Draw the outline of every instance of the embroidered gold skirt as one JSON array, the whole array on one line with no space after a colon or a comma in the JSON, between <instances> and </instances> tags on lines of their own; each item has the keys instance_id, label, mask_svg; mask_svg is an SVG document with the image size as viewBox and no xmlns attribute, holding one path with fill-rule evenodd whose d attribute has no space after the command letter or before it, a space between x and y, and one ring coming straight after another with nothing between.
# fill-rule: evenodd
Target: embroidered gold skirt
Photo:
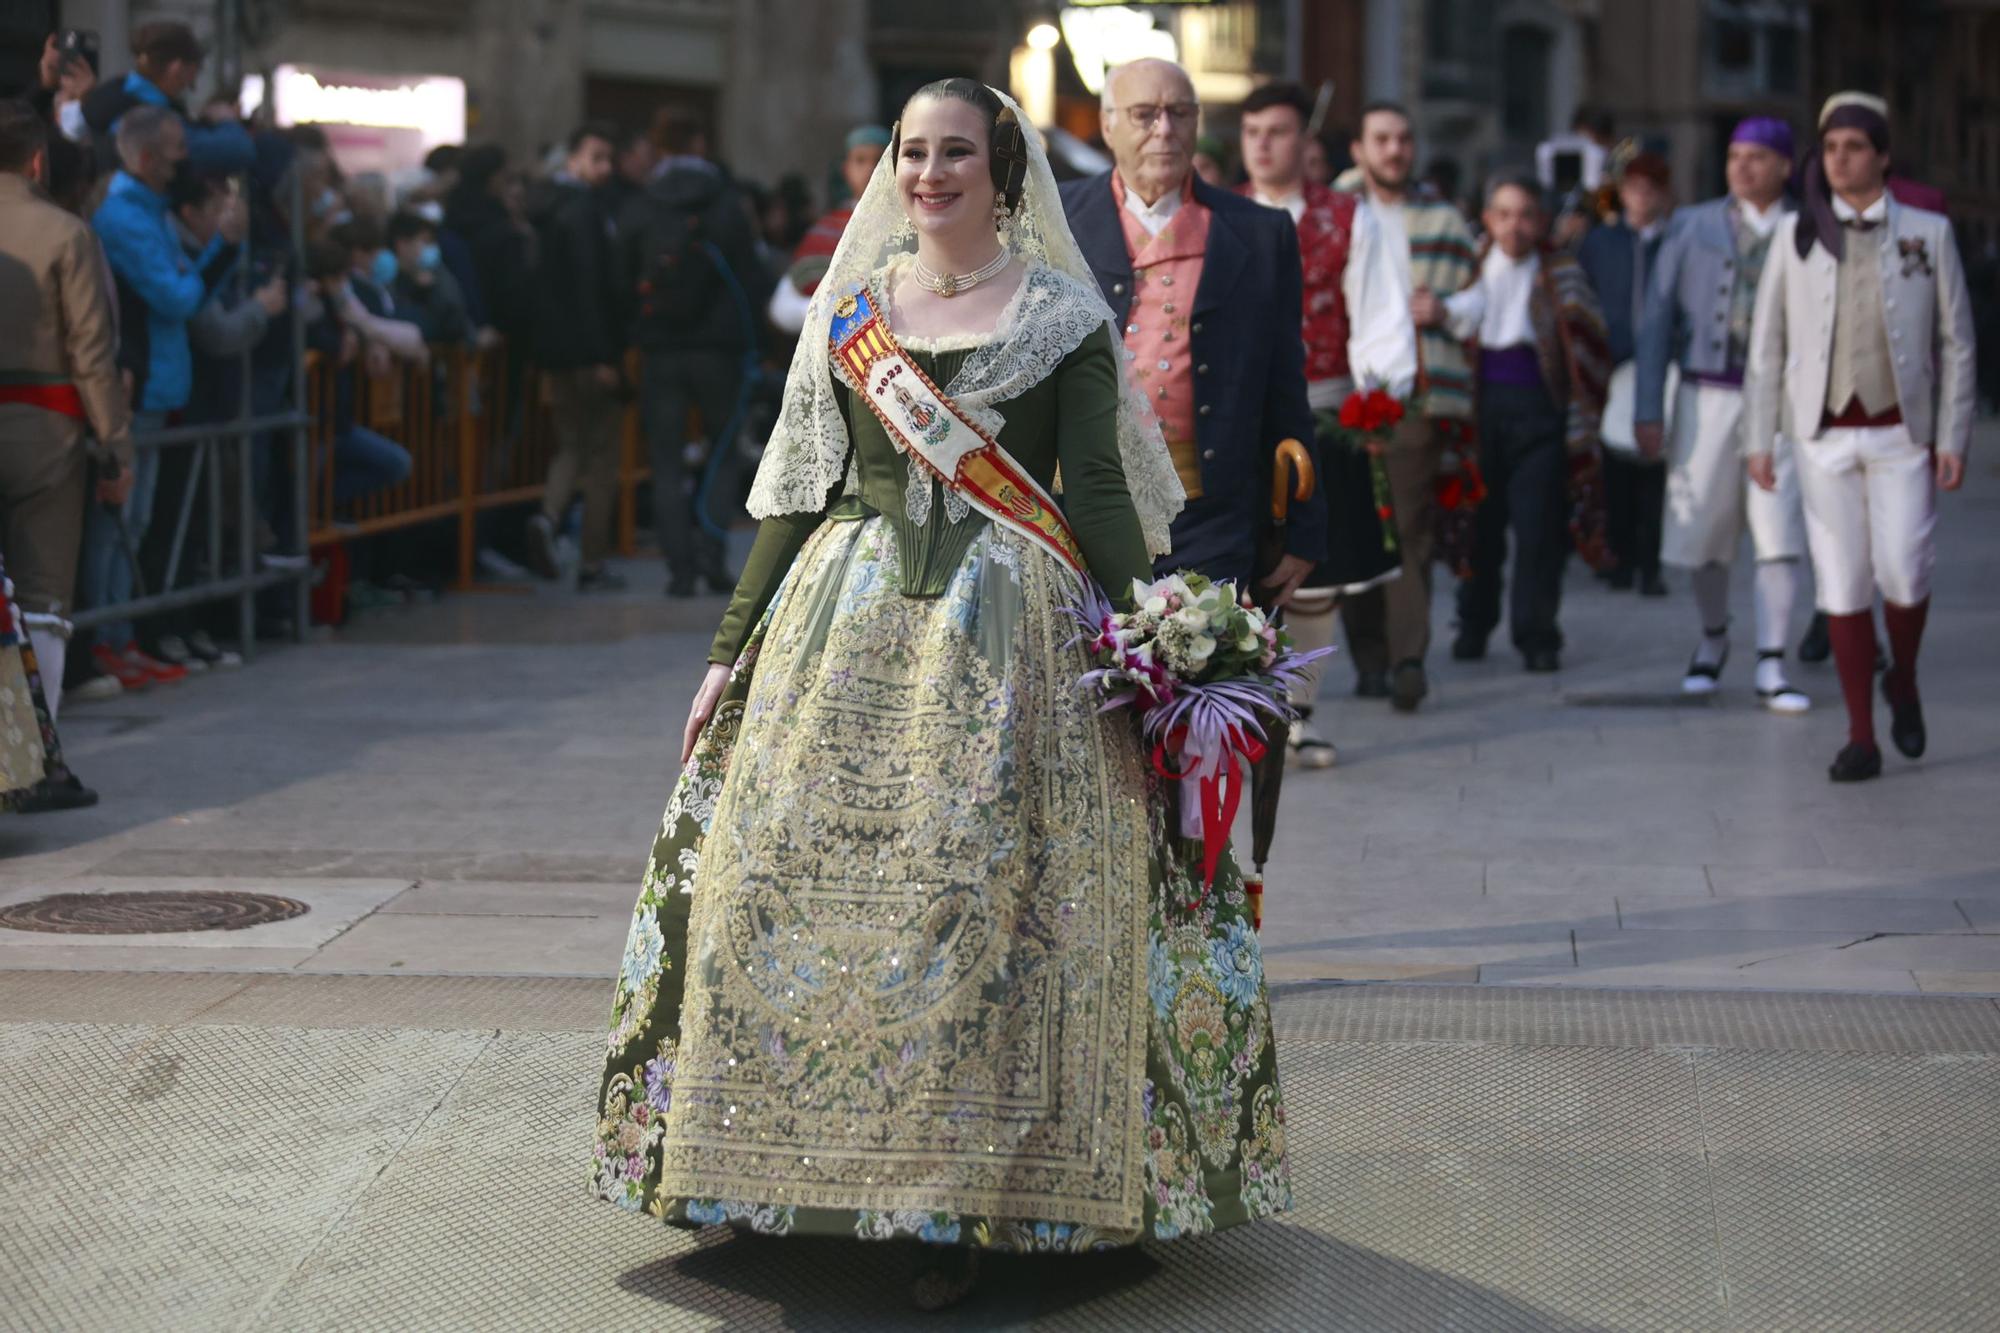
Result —
<instances>
[{"instance_id":1,"label":"embroidered gold skirt","mask_svg":"<svg viewBox=\"0 0 2000 1333\"><path fill-rule=\"evenodd\" d=\"M940 597L904 596L892 527L879 517L826 523L807 544L735 667L728 691L672 794L648 867L617 980L591 1175L595 1195L679 1226L726 1224L772 1233L899 1237L1007 1249L1086 1249L1209 1231L1288 1208L1283 1119L1258 945L1233 862L1203 892L1195 847L1168 833L1169 798L1149 771L1128 714L1100 716L1076 684L1087 665L1065 606L1067 574L1013 535L990 528L971 544Z\"/></svg>"}]
</instances>

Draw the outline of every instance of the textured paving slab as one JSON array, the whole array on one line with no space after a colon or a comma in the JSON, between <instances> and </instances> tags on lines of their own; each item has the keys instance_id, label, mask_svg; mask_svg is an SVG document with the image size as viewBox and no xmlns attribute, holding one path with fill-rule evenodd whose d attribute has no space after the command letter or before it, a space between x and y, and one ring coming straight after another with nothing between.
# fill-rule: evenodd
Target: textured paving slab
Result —
<instances>
[{"instance_id":1,"label":"textured paving slab","mask_svg":"<svg viewBox=\"0 0 2000 1333\"><path fill-rule=\"evenodd\" d=\"M15 1329L941 1328L1419 1330L1986 1329L2000 1292L2000 1013L1990 1000L1339 986L1291 987L1276 999L1298 1209L1283 1220L1124 1255L994 1260L975 1299L946 1317L912 1318L902 1306L906 1256L888 1246L680 1234L586 1198L583 1184L605 988L563 979L0 974L0 1152L9 1207L0 1217L0 1327Z\"/></svg>"}]
</instances>

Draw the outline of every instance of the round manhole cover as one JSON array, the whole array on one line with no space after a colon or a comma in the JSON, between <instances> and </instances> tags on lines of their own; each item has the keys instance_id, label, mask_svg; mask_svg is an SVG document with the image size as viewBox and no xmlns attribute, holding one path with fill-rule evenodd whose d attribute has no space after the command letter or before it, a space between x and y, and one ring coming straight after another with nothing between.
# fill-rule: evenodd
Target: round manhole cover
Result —
<instances>
[{"instance_id":1,"label":"round manhole cover","mask_svg":"<svg viewBox=\"0 0 2000 1333\"><path fill-rule=\"evenodd\" d=\"M129 891L88 894L74 893L53 895L0 908L0 927L52 933L100 935L140 934L241 929L300 916L310 910L305 903L274 895L229 891Z\"/></svg>"}]
</instances>

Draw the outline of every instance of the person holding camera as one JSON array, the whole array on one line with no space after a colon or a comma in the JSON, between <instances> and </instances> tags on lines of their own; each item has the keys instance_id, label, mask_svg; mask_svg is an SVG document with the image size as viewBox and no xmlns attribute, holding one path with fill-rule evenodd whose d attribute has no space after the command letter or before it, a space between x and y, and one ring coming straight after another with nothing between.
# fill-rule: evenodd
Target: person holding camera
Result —
<instances>
[{"instance_id":1,"label":"person holding camera","mask_svg":"<svg viewBox=\"0 0 2000 1333\"><path fill-rule=\"evenodd\" d=\"M123 79L96 83L80 101L83 120L94 134L115 139L125 116L137 107L155 108L171 114L180 122L192 168L206 174L232 175L253 169L257 153L249 133L241 123L190 116L183 99L199 79L206 53L190 27L179 21L163 20L142 24L133 34L131 45L135 66ZM100 148L100 163L109 154Z\"/></svg>"},{"instance_id":2,"label":"person holding camera","mask_svg":"<svg viewBox=\"0 0 2000 1333\"><path fill-rule=\"evenodd\" d=\"M184 250L170 212L168 190L188 152L183 122L168 108L139 105L123 115L116 138L122 164L92 220L115 277L120 318L119 363L132 379L133 430L141 433L161 430L190 402L193 374L188 325L235 261L239 248L218 232L197 255ZM132 600L135 587L132 554L143 541L154 505L160 461L159 450L147 450L131 460L132 481L120 514L109 508L92 509L86 527L83 560L83 599L89 607L113 606ZM128 620L101 625L93 652L98 667L128 689L184 678L186 669L154 658L137 648L134 625Z\"/></svg>"}]
</instances>

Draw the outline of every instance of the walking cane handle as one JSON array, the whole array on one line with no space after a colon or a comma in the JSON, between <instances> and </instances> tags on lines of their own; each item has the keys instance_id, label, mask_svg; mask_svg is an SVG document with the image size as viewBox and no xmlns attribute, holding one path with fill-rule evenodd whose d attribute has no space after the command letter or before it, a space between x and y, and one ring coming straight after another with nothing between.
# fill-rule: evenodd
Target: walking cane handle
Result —
<instances>
[{"instance_id":1,"label":"walking cane handle","mask_svg":"<svg viewBox=\"0 0 2000 1333\"><path fill-rule=\"evenodd\" d=\"M1292 501L1304 502L1311 499L1316 489L1316 474L1310 453L1298 439L1286 438L1277 445L1272 488L1272 513L1275 523L1282 524L1287 521Z\"/></svg>"}]
</instances>

